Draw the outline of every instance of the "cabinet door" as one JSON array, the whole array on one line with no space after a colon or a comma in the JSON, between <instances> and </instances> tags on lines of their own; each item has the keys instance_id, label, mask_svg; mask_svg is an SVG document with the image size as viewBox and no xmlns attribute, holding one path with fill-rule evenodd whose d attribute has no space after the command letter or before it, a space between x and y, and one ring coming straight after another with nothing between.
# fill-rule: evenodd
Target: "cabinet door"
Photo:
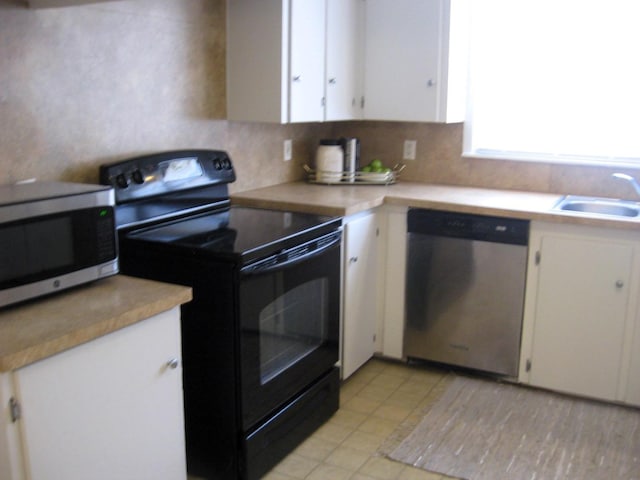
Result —
<instances>
[{"instance_id":1,"label":"cabinet door","mask_svg":"<svg viewBox=\"0 0 640 480\"><path fill-rule=\"evenodd\" d=\"M180 359L180 338L179 309L176 308L16 371L15 376L22 409L22 432L29 478L33 480L87 480L140 479L147 478L173 480L186 478L181 367L171 368L167 362L174 358Z\"/></svg>"},{"instance_id":2,"label":"cabinet door","mask_svg":"<svg viewBox=\"0 0 640 480\"><path fill-rule=\"evenodd\" d=\"M364 115L366 119L413 121L435 121L438 104L438 84L440 76L440 56L441 48L440 35L442 8L443 0L366 0L365 33L365 55L364 80L365 96Z\"/></svg>"},{"instance_id":3,"label":"cabinet door","mask_svg":"<svg viewBox=\"0 0 640 480\"><path fill-rule=\"evenodd\" d=\"M363 56L362 46L363 20L363 0L327 0L326 71L326 97L325 120L330 121L358 119L361 115L360 100L362 89L361 85Z\"/></svg>"},{"instance_id":4,"label":"cabinet door","mask_svg":"<svg viewBox=\"0 0 640 480\"><path fill-rule=\"evenodd\" d=\"M633 338L631 351L630 366L624 401L633 405L640 406L640 309L635 316L633 332Z\"/></svg>"},{"instance_id":5,"label":"cabinet door","mask_svg":"<svg viewBox=\"0 0 640 480\"><path fill-rule=\"evenodd\" d=\"M378 254L377 217L375 213L348 222L345 229L344 282L344 296L342 374L343 380L347 378L372 357L375 349L375 343L377 292L377 262Z\"/></svg>"},{"instance_id":6,"label":"cabinet door","mask_svg":"<svg viewBox=\"0 0 640 480\"><path fill-rule=\"evenodd\" d=\"M628 287L630 281L633 250L630 245L605 241L546 235L542 239L531 363L530 382L537 386L604 399L615 399L619 380L624 337L626 309L629 296Z\"/></svg>"},{"instance_id":7,"label":"cabinet door","mask_svg":"<svg viewBox=\"0 0 640 480\"><path fill-rule=\"evenodd\" d=\"M24 462L21 447L21 441L19 428L19 424L14 417L10 406L13 402L15 398L12 373L8 373L0 373L0 402L2 414L0 416L0 479L5 480L23 480L27 478L23 468Z\"/></svg>"},{"instance_id":8,"label":"cabinet door","mask_svg":"<svg viewBox=\"0 0 640 480\"><path fill-rule=\"evenodd\" d=\"M325 48L326 8L325 0L291 0L291 37L290 50L291 77L290 100L289 105L291 122L303 122L322 121L324 116Z\"/></svg>"}]
</instances>

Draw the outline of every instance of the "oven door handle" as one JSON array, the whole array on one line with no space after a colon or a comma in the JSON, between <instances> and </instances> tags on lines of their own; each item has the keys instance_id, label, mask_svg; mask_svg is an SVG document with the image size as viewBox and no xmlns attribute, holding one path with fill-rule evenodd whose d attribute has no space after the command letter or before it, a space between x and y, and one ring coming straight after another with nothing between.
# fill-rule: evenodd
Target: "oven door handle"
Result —
<instances>
[{"instance_id":1,"label":"oven door handle","mask_svg":"<svg viewBox=\"0 0 640 480\"><path fill-rule=\"evenodd\" d=\"M269 273L275 271L300 263L319 256L335 246L340 244L342 231L338 230L329 234L301 245L268 257L257 262L247 265L240 270L242 275L253 275Z\"/></svg>"}]
</instances>

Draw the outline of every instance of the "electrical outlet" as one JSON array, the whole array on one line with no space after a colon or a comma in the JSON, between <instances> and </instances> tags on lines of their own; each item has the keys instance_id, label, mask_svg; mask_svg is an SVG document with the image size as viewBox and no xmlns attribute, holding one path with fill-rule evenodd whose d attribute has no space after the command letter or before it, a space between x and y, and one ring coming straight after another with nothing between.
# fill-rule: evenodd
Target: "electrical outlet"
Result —
<instances>
[{"instance_id":1,"label":"electrical outlet","mask_svg":"<svg viewBox=\"0 0 640 480\"><path fill-rule=\"evenodd\" d=\"M403 160L415 160L416 156L417 141L415 140L405 140L404 142L403 153Z\"/></svg>"},{"instance_id":2,"label":"electrical outlet","mask_svg":"<svg viewBox=\"0 0 640 480\"><path fill-rule=\"evenodd\" d=\"M290 139L286 139L285 141L284 139L283 153L284 157L284 161L290 161L292 158L292 140Z\"/></svg>"}]
</instances>

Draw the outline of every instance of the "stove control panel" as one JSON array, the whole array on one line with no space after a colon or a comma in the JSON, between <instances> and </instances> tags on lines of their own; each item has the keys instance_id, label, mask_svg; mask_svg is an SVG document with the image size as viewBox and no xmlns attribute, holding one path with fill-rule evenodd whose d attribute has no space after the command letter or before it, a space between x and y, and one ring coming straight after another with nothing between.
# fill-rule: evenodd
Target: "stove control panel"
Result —
<instances>
[{"instance_id":1,"label":"stove control panel","mask_svg":"<svg viewBox=\"0 0 640 480\"><path fill-rule=\"evenodd\" d=\"M132 158L100 167L100 183L114 187L116 198L116 203L123 203L137 199L223 183L230 183L235 181L235 172L231 160L226 152L218 150L180 150L153 154Z\"/></svg>"}]
</instances>

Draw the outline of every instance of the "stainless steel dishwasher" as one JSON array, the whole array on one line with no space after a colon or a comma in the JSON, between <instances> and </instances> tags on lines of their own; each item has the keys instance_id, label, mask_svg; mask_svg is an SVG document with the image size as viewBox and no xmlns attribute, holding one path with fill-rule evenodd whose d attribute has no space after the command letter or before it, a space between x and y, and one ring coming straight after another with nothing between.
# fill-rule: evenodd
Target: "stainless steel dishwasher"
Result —
<instances>
[{"instance_id":1,"label":"stainless steel dishwasher","mask_svg":"<svg viewBox=\"0 0 640 480\"><path fill-rule=\"evenodd\" d=\"M524 297L529 221L419 209L409 209L407 221L408 231L406 286L406 310L404 344L404 357L422 359L513 377L517 376L518 370Z\"/></svg>"}]
</instances>

